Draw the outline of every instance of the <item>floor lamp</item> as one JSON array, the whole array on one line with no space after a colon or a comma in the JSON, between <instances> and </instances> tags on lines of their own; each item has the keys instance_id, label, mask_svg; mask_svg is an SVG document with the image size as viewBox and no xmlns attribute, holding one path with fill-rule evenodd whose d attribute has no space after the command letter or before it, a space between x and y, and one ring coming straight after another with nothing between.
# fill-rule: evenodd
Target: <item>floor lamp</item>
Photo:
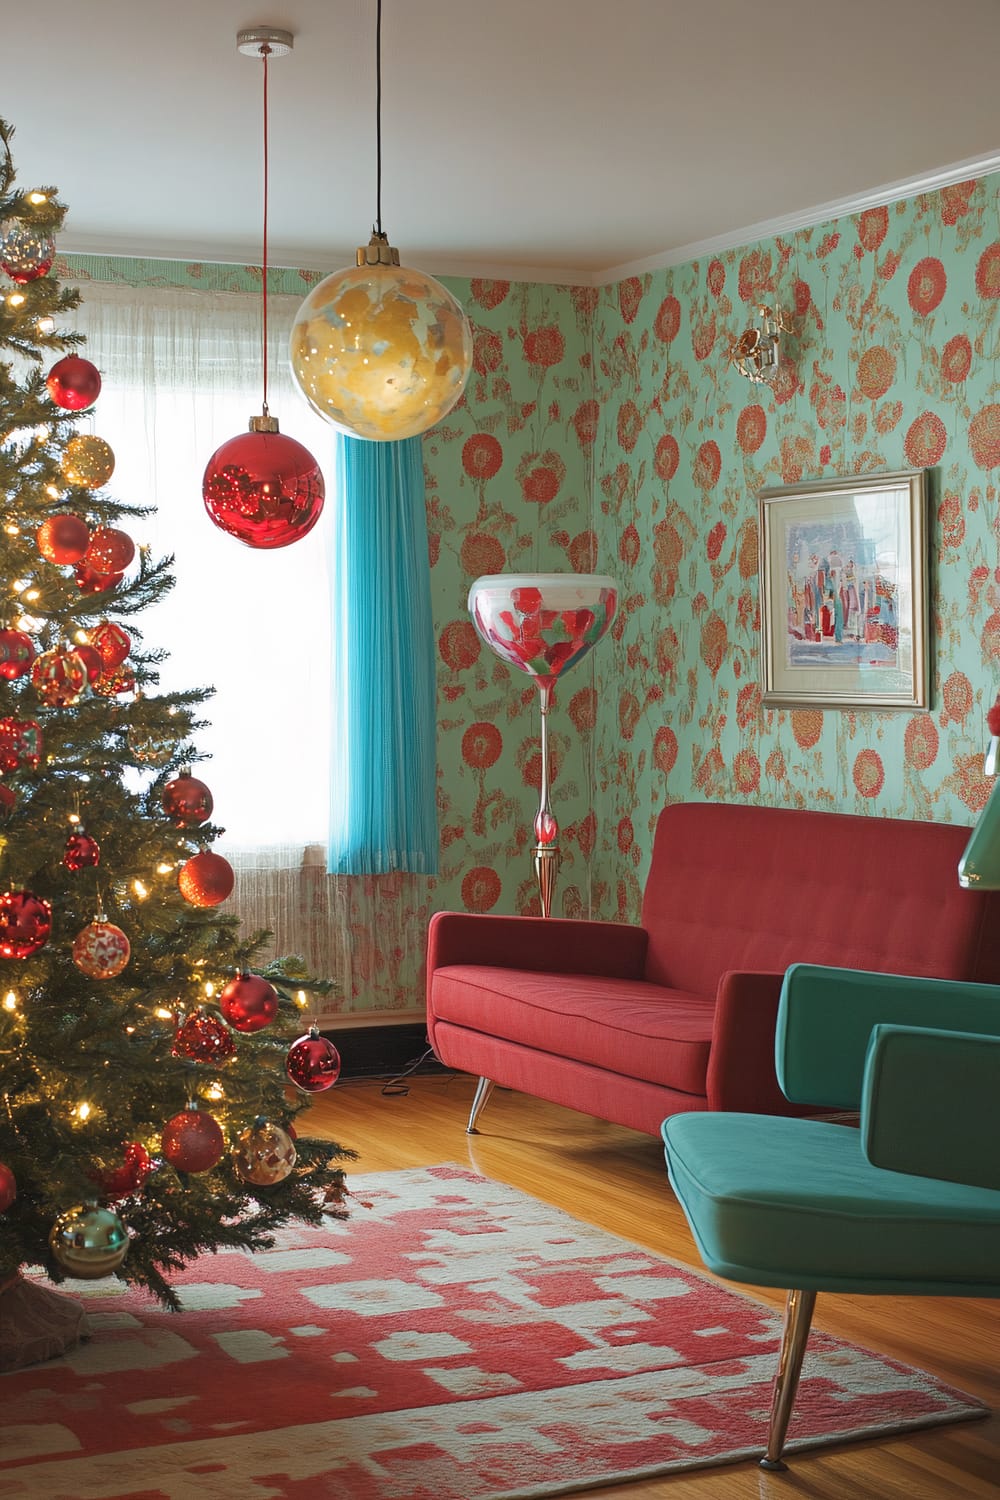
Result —
<instances>
[{"instance_id":1,"label":"floor lamp","mask_svg":"<svg viewBox=\"0 0 1000 1500\"><path fill-rule=\"evenodd\" d=\"M541 719L541 780L539 808L534 821L533 863L543 918L549 918L559 864L558 825L550 804L547 722L554 682L591 651L609 629L617 607L617 585L609 576L571 573L492 574L476 579L469 592L468 609L480 639L503 661L534 678L539 688Z\"/></svg>"}]
</instances>

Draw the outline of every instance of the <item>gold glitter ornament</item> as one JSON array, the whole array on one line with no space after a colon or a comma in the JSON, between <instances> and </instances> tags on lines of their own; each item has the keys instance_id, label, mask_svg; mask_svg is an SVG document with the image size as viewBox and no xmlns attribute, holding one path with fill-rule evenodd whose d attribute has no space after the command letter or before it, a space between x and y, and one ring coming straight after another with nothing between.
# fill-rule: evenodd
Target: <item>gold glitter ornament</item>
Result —
<instances>
[{"instance_id":1,"label":"gold glitter ornament","mask_svg":"<svg viewBox=\"0 0 1000 1500\"><path fill-rule=\"evenodd\" d=\"M61 470L64 478L69 485L90 489L96 489L107 483L115 469L115 456L113 450L105 440L90 434L74 436L68 443L61 459Z\"/></svg>"},{"instance_id":2,"label":"gold glitter ornament","mask_svg":"<svg viewBox=\"0 0 1000 1500\"><path fill-rule=\"evenodd\" d=\"M272 1186L284 1180L292 1171L298 1157L292 1139L284 1129L258 1116L252 1126L241 1133L232 1154L233 1167L241 1179L256 1186Z\"/></svg>"}]
</instances>

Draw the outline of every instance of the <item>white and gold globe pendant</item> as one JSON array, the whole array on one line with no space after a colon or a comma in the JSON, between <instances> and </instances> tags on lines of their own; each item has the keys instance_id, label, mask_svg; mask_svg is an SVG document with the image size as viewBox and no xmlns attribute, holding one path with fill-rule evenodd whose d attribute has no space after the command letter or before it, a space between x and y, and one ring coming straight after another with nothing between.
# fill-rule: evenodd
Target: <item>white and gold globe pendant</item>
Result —
<instances>
[{"instance_id":1,"label":"white and gold globe pendant","mask_svg":"<svg viewBox=\"0 0 1000 1500\"><path fill-rule=\"evenodd\" d=\"M290 337L291 372L309 404L318 414L349 435L377 441L396 440L419 435L440 421L462 397L472 366L472 332L462 306L442 284L428 274L399 264L398 250L389 245L385 235L375 231L368 246L359 248L356 265L332 274L316 286L299 308Z\"/></svg>"}]
</instances>

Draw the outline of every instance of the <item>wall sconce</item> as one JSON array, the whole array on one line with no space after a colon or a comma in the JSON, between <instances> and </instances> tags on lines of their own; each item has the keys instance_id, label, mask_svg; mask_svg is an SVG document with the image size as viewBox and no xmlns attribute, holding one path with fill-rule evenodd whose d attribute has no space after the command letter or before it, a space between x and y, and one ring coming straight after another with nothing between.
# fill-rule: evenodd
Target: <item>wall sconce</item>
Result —
<instances>
[{"instance_id":1,"label":"wall sconce","mask_svg":"<svg viewBox=\"0 0 1000 1500\"><path fill-rule=\"evenodd\" d=\"M753 383L770 384L776 375L780 360L779 334L793 332L780 311L764 305L759 307L756 321L750 324L732 345L729 354L730 363L738 372Z\"/></svg>"}]
</instances>

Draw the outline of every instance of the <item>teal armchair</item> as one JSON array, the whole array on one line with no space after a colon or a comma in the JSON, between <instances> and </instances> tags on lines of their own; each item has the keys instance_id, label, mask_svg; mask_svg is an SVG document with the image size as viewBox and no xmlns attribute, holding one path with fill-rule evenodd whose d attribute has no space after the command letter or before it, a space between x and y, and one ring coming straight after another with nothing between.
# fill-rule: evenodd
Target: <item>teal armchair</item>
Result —
<instances>
[{"instance_id":1,"label":"teal armchair","mask_svg":"<svg viewBox=\"0 0 1000 1500\"><path fill-rule=\"evenodd\" d=\"M763 1469L779 1470L817 1292L1000 1297L1000 987L796 964L785 975L777 1017L776 1062L781 1089L793 1103L860 1116L859 1125L824 1119L729 1113L686 1113L665 1120L663 1133L669 1177L705 1265L722 1277L746 1284L789 1289Z\"/></svg>"}]
</instances>

